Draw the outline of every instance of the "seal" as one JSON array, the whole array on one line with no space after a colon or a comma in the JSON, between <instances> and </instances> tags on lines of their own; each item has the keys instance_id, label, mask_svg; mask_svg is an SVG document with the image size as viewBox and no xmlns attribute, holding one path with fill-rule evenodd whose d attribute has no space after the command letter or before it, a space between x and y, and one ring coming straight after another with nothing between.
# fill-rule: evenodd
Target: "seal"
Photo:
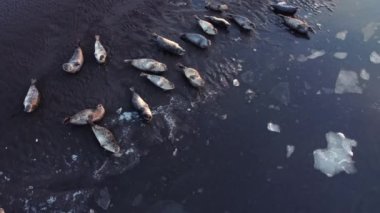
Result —
<instances>
[{"instance_id":1,"label":"seal","mask_svg":"<svg viewBox=\"0 0 380 213\"><path fill-rule=\"evenodd\" d=\"M278 3L270 5L273 12L284 15L294 15L297 11L298 9L299 8L293 5L288 4L285 2L278 2Z\"/></svg>"},{"instance_id":2,"label":"seal","mask_svg":"<svg viewBox=\"0 0 380 213\"><path fill-rule=\"evenodd\" d=\"M211 46L211 41L202 35L201 34L193 33L185 33L181 35L180 38L193 44L198 47L202 48L206 48L210 46Z\"/></svg>"},{"instance_id":3,"label":"seal","mask_svg":"<svg viewBox=\"0 0 380 213\"><path fill-rule=\"evenodd\" d=\"M101 43L100 41L100 37L99 35L95 35L95 40L94 51L94 55L99 64L104 64L106 62L107 54L106 50L105 49Z\"/></svg>"},{"instance_id":4,"label":"seal","mask_svg":"<svg viewBox=\"0 0 380 213\"><path fill-rule=\"evenodd\" d=\"M181 56L185 54L186 52L179 44L171 40L161 36L155 33L152 34L154 40L160 48L170 53Z\"/></svg>"},{"instance_id":5,"label":"seal","mask_svg":"<svg viewBox=\"0 0 380 213\"><path fill-rule=\"evenodd\" d=\"M189 81L191 85L197 88L201 88L204 87L205 83L205 82L202 78L197 70L193 68L187 67L180 63L177 64L177 65L183 72L185 76Z\"/></svg>"},{"instance_id":6,"label":"seal","mask_svg":"<svg viewBox=\"0 0 380 213\"><path fill-rule=\"evenodd\" d=\"M174 83L170 82L169 80L164 77L158 75L154 75L145 73L141 73L140 76L146 78L155 85L165 91L172 90L176 87L175 86Z\"/></svg>"},{"instance_id":7,"label":"seal","mask_svg":"<svg viewBox=\"0 0 380 213\"><path fill-rule=\"evenodd\" d=\"M132 99L132 103L135 108L139 111L143 118L146 122L150 122L151 121L153 116L148 104L147 104L135 90L132 86L130 89L130 90L133 94Z\"/></svg>"},{"instance_id":8,"label":"seal","mask_svg":"<svg viewBox=\"0 0 380 213\"><path fill-rule=\"evenodd\" d=\"M127 63L131 63L132 66L138 69L143 71L147 71L155 73L161 73L166 71L167 69L167 65L153 59L145 58L142 58L138 59L125 59L124 62Z\"/></svg>"},{"instance_id":9,"label":"seal","mask_svg":"<svg viewBox=\"0 0 380 213\"><path fill-rule=\"evenodd\" d=\"M254 30L254 28L256 28L255 24L252 22L246 17L240 15L232 14L228 14L227 16L228 18L233 20L238 26L245 30L250 31Z\"/></svg>"},{"instance_id":10,"label":"seal","mask_svg":"<svg viewBox=\"0 0 380 213\"><path fill-rule=\"evenodd\" d=\"M83 52L78 42L78 45L69 61L68 62L63 64L62 66L63 70L69 73L73 73L72 74L79 72L84 62L84 59Z\"/></svg>"},{"instance_id":11,"label":"seal","mask_svg":"<svg viewBox=\"0 0 380 213\"><path fill-rule=\"evenodd\" d=\"M217 30L210 22L204 20L199 18L197 15L194 15L194 18L197 20L198 24L206 34L211 35L216 35L218 31Z\"/></svg>"},{"instance_id":12,"label":"seal","mask_svg":"<svg viewBox=\"0 0 380 213\"><path fill-rule=\"evenodd\" d=\"M205 18L211 22L211 23L222 27L229 28L227 27L231 26L230 21L229 23L226 19L214 16L210 16L204 15L204 19Z\"/></svg>"},{"instance_id":13,"label":"seal","mask_svg":"<svg viewBox=\"0 0 380 213\"><path fill-rule=\"evenodd\" d=\"M40 93L37 88L36 85L37 80L35 79L31 79L31 84L29 88L26 96L23 103L24 107L24 111L30 113L32 112L39 106L41 97L40 98Z\"/></svg>"},{"instance_id":14,"label":"seal","mask_svg":"<svg viewBox=\"0 0 380 213\"><path fill-rule=\"evenodd\" d=\"M300 34L302 34L308 37L309 36L308 33L309 32L315 33L314 29L307 24L308 23L300 19L287 16L281 15L279 15L283 18L284 22L285 25L292 30Z\"/></svg>"},{"instance_id":15,"label":"seal","mask_svg":"<svg viewBox=\"0 0 380 213\"><path fill-rule=\"evenodd\" d=\"M91 126L92 130L101 146L106 150L112 152L116 154L120 153L120 146L118 145L116 140L114 136L111 131L104 127L98 125L92 124Z\"/></svg>"},{"instance_id":16,"label":"seal","mask_svg":"<svg viewBox=\"0 0 380 213\"><path fill-rule=\"evenodd\" d=\"M224 12L228 10L229 9L227 4L223 4L212 2L210 4L210 2L204 7L207 9L217 12Z\"/></svg>"},{"instance_id":17,"label":"seal","mask_svg":"<svg viewBox=\"0 0 380 213\"><path fill-rule=\"evenodd\" d=\"M68 123L76 125L84 125L93 123L99 121L103 118L105 113L105 109L103 105L99 103L95 109L85 109L71 116L66 117L63 122L64 124L68 124Z\"/></svg>"}]
</instances>

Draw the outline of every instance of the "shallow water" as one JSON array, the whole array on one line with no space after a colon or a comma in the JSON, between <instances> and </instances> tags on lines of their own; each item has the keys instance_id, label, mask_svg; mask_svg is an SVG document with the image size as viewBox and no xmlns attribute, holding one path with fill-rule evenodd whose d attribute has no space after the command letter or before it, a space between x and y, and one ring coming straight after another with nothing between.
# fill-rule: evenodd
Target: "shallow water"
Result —
<instances>
[{"instance_id":1,"label":"shallow water","mask_svg":"<svg viewBox=\"0 0 380 213\"><path fill-rule=\"evenodd\" d=\"M269 1L229 1L232 11L250 17L258 26L256 32L249 34L242 32L235 26L211 39L213 44L209 50L200 50L180 40L178 35L182 32L201 32L191 15L215 14L203 9L204 1L180 1L168 0L122 1L118 0L98 1L4 1L0 2L0 21L2 28L0 34L2 70L0 74L1 101L0 144L0 205L8 212L39 212L44 211L87 212L90 208L103 213L102 205L109 212L268 212L373 212L380 211L379 160L380 146L377 140L378 113L380 109L377 65L370 61L371 52L377 51L380 38L376 28L380 18L376 9L380 4L374 0L354 1L291 1L301 7L300 16L305 18L318 31L310 40L291 34L268 8ZM326 146L325 135L328 131L341 132L358 142L353 158L357 172L353 174L340 174L330 178L313 168L313 151ZM113 131L126 154L117 159L99 146L89 127L66 126L61 123L63 118L84 108L97 106L98 102L104 104L107 110L106 118L100 123ZM170 70L164 75L176 84L176 90L164 93L139 76L139 72L123 62L123 58L152 57L167 64ZM116 112L122 106L122 112L132 112L129 89L132 85L153 108L154 120L148 125L142 123L133 113L127 119ZM358 79L362 94L333 94L340 70L352 70L359 76L364 68L370 75L370 80ZM185 57L177 57L161 52L149 39L152 31L177 41L188 51ZM208 82L205 90L197 93L174 67L177 61L198 69ZM31 115L22 112L22 102L31 78L38 78L37 85L43 96L41 107ZM85 66L76 76L62 72L61 64L69 59L78 38L85 53ZM97 65L93 56L94 34L100 34L102 42L111 53L109 63L105 66ZM281 133L270 132L266 129L269 121L281 126ZM323 55L309 58L303 62L296 60L302 55L311 56L316 51L324 51ZM334 58L335 52L348 52L347 58L342 60ZM290 158L286 158L288 144L292 144L296 150ZM336 33L347 31L345 40L337 39ZM105 191L110 192L110 206L105 198ZM240 81L240 87L233 87L234 78ZM258 95L245 94L249 88Z\"/></svg>"}]
</instances>

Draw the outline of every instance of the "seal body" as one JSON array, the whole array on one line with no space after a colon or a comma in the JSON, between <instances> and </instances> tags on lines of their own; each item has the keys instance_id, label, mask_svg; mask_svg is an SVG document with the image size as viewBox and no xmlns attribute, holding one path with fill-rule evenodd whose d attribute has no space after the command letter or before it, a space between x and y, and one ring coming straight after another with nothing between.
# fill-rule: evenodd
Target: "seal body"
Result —
<instances>
[{"instance_id":1,"label":"seal body","mask_svg":"<svg viewBox=\"0 0 380 213\"><path fill-rule=\"evenodd\" d=\"M291 29L292 30L298 33L308 36L308 32L313 32L314 34L314 30L304 21L300 19L295 18L282 15L280 16L283 18L285 25Z\"/></svg>"},{"instance_id":2,"label":"seal body","mask_svg":"<svg viewBox=\"0 0 380 213\"><path fill-rule=\"evenodd\" d=\"M272 4L271 3L271 7L274 12L279 14L288 15L293 15L297 12L298 8L298 7L288 4L284 2L278 2L280 3Z\"/></svg>"},{"instance_id":3,"label":"seal body","mask_svg":"<svg viewBox=\"0 0 380 213\"><path fill-rule=\"evenodd\" d=\"M232 14L228 14L227 17L231 19L240 27L245 30L250 31L254 30L255 26L256 27L254 23L252 22L246 17L240 15Z\"/></svg>"},{"instance_id":4,"label":"seal body","mask_svg":"<svg viewBox=\"0 0 380 213\"><path fill-rule=\"evenodd\" d=\"M176 87L175 86L174 83L170 82L169 80L164 77L158 75L154 75L145 73L141 73L140 76L146 78L155 85L165 91L172 90Z\"/></svg>"},{"instance_id":5,"label":"seal body","mask_svg":"<svg viewBox=\"0 0 380 213\"><path fill-rule=\"evenodd\" d=\"M131 63L132 66L143 71L147 71L155 73L161 73L166 71L167 69L167 68L166 64L160 62L153 59L145 58L141 58L139 59L125 59L124 62L127 63Z\"/></svg>"},{"instance_id":6,"label":"seal body","mask_svg":"<svg viewBox=\"0 0 380 213\"><path fill-rule=\"evenodd\" d=\"M99 121L103 118L105 113L105 109L102 104L100 104L94 109L85 109L71 116L65 118L64 120L64 124L68 124L68 123L76 125L84 125L93 123Z\"/></svg>"},{"instance_id":7,"label":"seal body","mask_svg":"<svg viewBox=\"0 0 380 213\"><path fill-rule=\"evenodd\" d=\"M24 111L30 113L34 111L39 105L41 97L40 98L40 94L35 84L36 84L37 80L35 79L31 79L31 84L29 88L26 96L24 100Z\"/></svg>"},{"instance_id":8,"label":"seal body","mask_svg":"<svg viewBox=\"0 0 380 213\"><path fill-rule=\"evenodd\" d=\"M74 53L68 62L62 65L63 70L69 73L75 73L79 72L84 62L84 58L82 50L80 46L79 46L75 49Z\"/></svg>"},{"instance_id":9,"label":"seal body","mask_svg":"<svg viewBox=\"0 0 380 213\"><path fill-rule=\"evenodd\" d=\"M101 146L106 150L115 153L119 153L120 151L120 146L118 145L116 140L114 136L111 131L104 127L97 125L92 125L92 130Z\"/></svg>"},{"instance_id":10,"label":"seal body","mask_svg":"<svg viewBox=\"0 0 380 213\"><path fill-rule=\"evenodd\" d=\"M134 107L138 110L146 122L150 122L151 121L153 116L148 104L143 100L139 94L135 92L134 87L130 88L130 89L133 94L132 99L132 103Z\"/></svg>"},{"instance_id":11,"label":"seal body","mask_svg":"<svg viewBox=\"0 0 380 213\"><path fill-rule=\"evenodd\" d=\"M210 22L204 20L199 18L199 17L195 15L196 16L194 16L198 23L198 24L206 34L211 35L216 35L218 31L217 30Z\"/></svg>"},{"instance_id":12,"label":"seal body","mask_svg":"<svg viewBox=\"0 0 380 213\"><path fill-rule=\"evenodd\" d=\"M205 15L204 18L205 18L211 22L213 24L227 28L228 27L231 25L230 22L229 23L226 19L214 16L209 16Z\"/></svg>"},{"instance_id":13,"label":"seal body","mask_svg":"<svg viewBox=\"0 0 380 213\"><path fill-rule=\"evenodd\" d=\"M197 46L198 47L202 48L206 48L210 46L211 46L211 41L202 35L201 34L193 33L185 33L180 36L181 38L182 39L191 43Z\"/></svg>"},{"instance_id":14,"label":"seal body","mask_svg":"<svg viewBox=\"0 0 380 213\"><path fill-rule=\"evenodd\" d=\"M205 83L205 82L197 70L193 68L187 67L179 63L177 65L183 72L185 76L189 81L191 85L197 88L201 88L204 87Z\"/></svg>"},{"instance_id":15,"label":"seal body","mask_svg":"<svg viewBox=\"0 0 380 213\"><path fill-rule=\"evenodd\" d=\"M106 61L107 53L105 49L101 43L100 41L100 37L99 35L95 35L94 55L99 64L104 64Z\"/></svg>"},{"instance_id":16,"label":"seal body","mask_svg":"<svg viewBox=\"0 0 380 213\"><path fill-rule=\"evenodd\" d=\"M204 7L207 9L218 12L224 12L228 10L229 9L227 4L223 4L212 2L213 3L209 3Z\"/></svg>"},{"instance_id":17,"label":"seal body","mask_svg":"<svg viewBox=\"0 0 380 213\"><path fill-rule=\"evenodd\" d=\"M173 41L158 35L155 33L153 33L153 38L159 47L164 50L173 54L175 54L181 56L185 54L186 53L185 49L184 49L177 43Z\"/></svg>"}]
</instances>

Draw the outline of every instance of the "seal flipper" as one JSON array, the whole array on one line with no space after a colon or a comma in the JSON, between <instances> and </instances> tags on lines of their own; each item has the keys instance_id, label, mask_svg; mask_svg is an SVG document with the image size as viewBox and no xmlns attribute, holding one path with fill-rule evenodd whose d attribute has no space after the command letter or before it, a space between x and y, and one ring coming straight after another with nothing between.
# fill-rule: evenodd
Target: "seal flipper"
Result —
<instances>
[{"instance_id":1,"label":"seal flipper","mask_svg":"<svg viewBox=\"0 0 380 213\"><path fill-rule=\"evenodd\" d=\"M63 125L64 123L65 125L69 123L71 118L70 116L66 117L65 117L63 121Z\"/></svg>"}]
</instances>

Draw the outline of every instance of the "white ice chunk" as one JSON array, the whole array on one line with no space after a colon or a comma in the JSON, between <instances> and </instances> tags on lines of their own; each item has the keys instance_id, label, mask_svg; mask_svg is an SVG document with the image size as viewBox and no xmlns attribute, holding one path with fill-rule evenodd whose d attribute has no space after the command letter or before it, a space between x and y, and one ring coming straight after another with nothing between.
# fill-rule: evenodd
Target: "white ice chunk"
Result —
<instances>
[{"instance_id":1,"label":"white ice chunk","mask_svg":"<svg viewBox=\"0 0 380 213\"><path fill-rule=\"evenodd\" d=\"M380 64L380 55L375 51L373 51L370 55L370 61L375 64Z\"/></svg>"},{"instance_id":2,"label":"white ice chunk","mask_svg":"<svg viewBox=\"0 0 380 213\"><path fill-rule=\"evenodd\" d=\"M239 83L238 79L234 79L233 81L233 85L236 87L240 86L240 81Z\"/></svg>"},{"instance_id":3,"label":"white ice chunk","mask_svg":"<svg viewBox=\"0 0 380 213\"><path fill-rule=\"evenodd\" d=\"M335 93L337 94L350 93L354 93L361 94L363 91L361 87L359 85L359 81L357 73L353 71L349 71L341 70L336 81L335 88Z\"/></svg>"},{"instance_id":4,"label":"white ice chunk","mask_svg":"<svg viewBox=\"0 0 380 213\"><path fill-rule=\"evenodd\" d=\"M345 40L348 32L347 30L339 32L336 34L336 38L341 40Z\"/></svg>"},{"instance_id":5,"label":"white ice chunk","mask_svg":"<svg viewBox=\"0 0 380 213\"><path fill-rule=\"evenodd\" d=\"M309 59L315 59L320 57L326 54L327 53L323 50L312 50L312 54L307 57Z\"/></svg>"},{"instance_id":6,"label":"white ice chunk","mask_svg":"<svg viewBox=\"0 0 380 213\"><path fill-rule=\"evenodd\" d=\"M364 69L362 69L360 73L360 77L364 80L369 80L370 78L370 74Z\"/></svg>"},{"instance_id":7,"label":"white ice chunk","mask_svg":"<svg viewBox=\"0 0 380 213\"><path fill-rule=\"evenodd\" d=\"M338 59L345 59L348 55L348 53L344 52L336 52L335 54L334 52L334 57Z\"/></svg>"},{"instance_id":8,"label":"white ice chunk","mask_svg":"<svg viewBox=\"0 0 380 213\"><path fill-rule=\"evenodd\" d=\"M328 144L326 149L318 149L313 152L314 158L314 168L321 171L329 177L332 177L337 174L343 171L347 173L347 174L351 174L356 172L356 168L354 166L354 162L352 159L353 155L352 148L357 146L357 142L354 140L345 137L343 133L328 132L326 135L326 139Z\"/></svg>"},{"instance_id":9,"label":"white ice chunk","mask_svg":"<svg viewBox=\"0 0 380 213\"><path fill-rule=\"evenodd\" d=\"M279 125L277 124L276 124L269 122L267 126L267 129L270 131L280 133L281 130Z\"/></svg>"},{"instance_id":10,"label":"white ice chunk","mask_svg":"<svg viewBox=\"0 0 380 213\"><path fill-rule=\"evenodd\" d=\"M363 37L363 41L366 42L370 40L378 29L378 28L380 25L380 23L377 23L372 22L368 23L364 28L362 28Z\"/></svg>"},{"instance_id":11,"label":"white ice chunk","mask_svg":"<svg viewBox=\"0 0 380 213\"><path fill-rule=\"evenodd\" d=\"M292 154L293 154L295 150L295 146L293 145L287 145L286 148L287 152L286 157L289 158L290 158Z\"/></svg>"}]
</instances>

